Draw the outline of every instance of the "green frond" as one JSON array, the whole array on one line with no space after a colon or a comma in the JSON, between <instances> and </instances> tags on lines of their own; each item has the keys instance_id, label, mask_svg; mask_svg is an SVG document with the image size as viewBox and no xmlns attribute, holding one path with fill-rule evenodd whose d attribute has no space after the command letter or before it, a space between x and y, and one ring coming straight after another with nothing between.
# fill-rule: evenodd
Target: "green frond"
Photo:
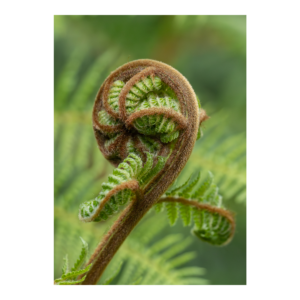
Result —
<instances>
[{"instance_id":1,"label":"green frond","mask_svg":"<svg viewBox=\"0 0 300 300\"><path fill-rule=\"evenodd\" d=\"M65 281L59 282L56 284L61 285L76 285L83 282L85 280L86 276L86 274L84 277L78 280L72 281Z\"/></svg>"},{"instance_id":2,"label":"green frond","mask_svg":"<svg viewBox=\"0 0 300 300\"><path fill-rule=\"evenodd\" d=\"M191 262L195 257L195 253L186 252L186 250L192 242L192 238L183 239L182 234L177 234L167 235L151 244L151 240L143 241L140 240L141 232L145 232L145 227L148 231L152 231L153 225L159 223L161 231L166 225L166 224L159 214L141 223L132 233L122 246L113 261L122 259L126 262L120 278L117 284L133 284L132 279L136 278L140 278L139 284L146 285L159 285L163 284L168 285L195 284L206 284L208 281L200 277L204 274L204 269L197 267L193 267L193 270L186 269L185 265ZM109 270L106 272L110 273L112 267L108 266ZM157 237L160 231L155 234ZM156 237L153 235L152 239Z\"/></svg>"},{"instance_id":3,"label":"green frond","mask_svg":"<svg viewBox=\"0 0 300 300\"><path fill-rule=\"evenodd\" d=\"M66 274L62 275L61 279L64 280L76 278L76 277L89 271L90 268L92 264L91 264L89 265L84 269L70 272L69 272ZM57 281L57 282L61 280L59 279L55 280Z\"/></svg>"},{"instance_id":4,"label":"green frond","mask_svg":"<svg viewBox=\"0 0 300 300\"><path fill-rule=\"evenodd\" d=\"M99 87L99 81L100 83L104 72L112 64L114 60L116 60L117 55L117 51L114 49L110 49L99 56L86 73L82 81L76 90L76 92L71 100L70 105L70 109L75 110L75 109L80 110L86 108L86 105L92 103L92 101L88 102L86 101L90 100L94 100L94 96L96 92Z\"/></svg>"},{"instance_id":5,"label":"green frond","mask_svg":"<svg viewBox=\"0 0 300 300\"><path fill-rule=\"evenodd\" d=\"M64 109L69 98L76 85L77 81L78 71L80 67L82 60L82 54L79 50L75 49L68 60L58 78L55 90L55 109L59 110Z\"/></svg>"},{"instance_id":6,"label":"green frond","mask_svg":"<svg viewBox=\"0 0 300 300\"><path fill-rule=\"evenodd\" d=\"M191 198L196 199L198 199L203 196L205 192L209 189L213 181L213 176L211 172L208 172L208 177L204 182L191 196Z\"/></svg>"},{"instance_id":7,"label":"green frond","mask_svg":"<svg viewBox=\"0 0 300 300\"><path fill-rule=\"evenodd\" d=\"M55 278L54 283L60 285L72 285L80 283L84 280L85 277L81 278L80 280L76 280L78 276L84 274L88 272L92 264L91 264L87 266L83 269L78 269L81 267L85 260L87 252L88 246L88 245L81 237L82 245L82 249L80 255L73 268L69 271L68 255L65 256L64 260L64 264L62 270L62 274L61 278L56 279Z\"/></svg>"},{"instance_id":8,"label":"green frond","mask_svg":"<svg viewBox=\"0 0 300 300\"><path fill-rule=\"evenodd\" d=\"M154 157L151 153L147 152L146 151L147 159L147 160L145 164L144 165L142 172L141 171L138 177L138 179L141 179L142 177L147 175L150 171L150 170L153 166L153 157Z\"/></svg>"},{"instance_id":9,"label":"green frond","mask_svg":"<svg viewBox=\"0 0 300 300\"><path fill-rule=\"evenodd\" d=\"M163 239L160 240L153 244L151 248L152 255L157 254L158 254L163 250L164 250L173 245L177 243L182 240L182 235L180 234L171 234L169 235Z\"/></svg>"},{"instance_id":10,"label":"green frond","mask_svg":"<svg viewBox=\"0 0 300 300\"><path fill-rule=\"evenodd\" d=\"M174 225L179 217L178 208L184 226L194 224L194 227L191 232L200 239L215 245L224 245L231 239L234 231L234 222L232 217L222 206L222 196L218 194L219 190L213 180L213 176L211 172L208 172L208 178L197 189L196 187L201 175L199 173L195 180L189 183L190 179L178 188L174 188L163 196L158 204L165 202L165 205L167 209L167 216L171 226ZM193 200L210 206L202 206L202 208L195 207ZM189 197L189 192L194 188L197 190ZM223 210L216 211L215 208L220 208ZM177 198L178 193L181 198ZM181 201L182 198L185 202Z\"/></svg>"},{"instance_id":11,"label":"green frond","mask_svg":"<svg viewBox=\"0 0 300 300\"><path fill-rule=\"evenodd\" d=\"M154 168L151 169L148 174L145 175L141 178L140 183L141 181L141 185L146 185L153 177L154 176L160 172L163 168L165 164L167 159L166 157L158 156L158 160Z\"/></svg>"},{"instance_id":12,"label":"green frond","mask_svg":"<svg viewBox=\"0 0 300 300\"><path fill-rule=\"evenodd\" d=\"M173 269L174 268L183 265L196 258L196 252L185 252L185 253L178 256L174 258L169 260L170 266L171 264Z\"/></svg>"},{"instance_id":13,"label":"green frond","mask_svg":"<svg viewBox=\"0 0 300 300\"><path fill-rule=\"evenodd\" d=\"M155 207L155 211L158 213L161 212L164 208L164 203L157 203L156 205L155 203L154 209Z\"/></svg>"},{"instance_id":14,"label":"green frond","mask_svg":"<svg viewBox=\"0 0 300 300\"><path fill-rule=\"evenodd\" d=\"M192 238L188 236L187 238L183 239L178 243L176 243L171 247L167 248L164 252L162 252L159 258L160 261L166 261L171 259L175 257L184 251L188 246L192 244Z\"/></svg>"},{"instance_id":15,"label":"green frond","mask_svg":"<svg viewBox=\"0 0 300 300\"><path fill-rule=\"evenodd\" d=\"M166 203L166 207L168 219L171 226L175 225L176 222L178 218L178 207L177 203Z\"/></svg>"},{"instance_id":16,"label":"green frond","mask_svg":"<svg viewBox=\"0 0 300 300\"><path fill-rule=\"evenodd\" d=\"M200 179L200 171L198 171L197 177L183 188L182 191L177 194L180 196L185 197L189 197L192 190L198 183Z\"/></svg>"},{"instance_id":17,"label":"green frond","mask_svg":"<svg viewBox=\"0 0 300 300\"><path fill-rule=\"evenodd\" d=\"M172 190L168 190L165 194L168 196L171 196L178 195L179 191L188 186L188 184L191 178L191 176L190 176L187 181L183 184L177 187L175 186Z\"/></svg>"},{"instance_id":18,"label":"green frond","mask_svg":"<svg viewBox=\"0 0 300 300\"><path fill-rule=\"evenodd\" d=\"M68 274L69 268L68 256L67 253L64 259L64 264L62 268L62 275L65 275L67 272Z\"/></svg>"},{"instance_id":19,"label":"green frond","mask_svg":"<svg viewBox=\"0 0 300 300\"><path fill-rule=\"evenodd\" d=\"M178 205L180 213L181 218L184 226L189 226L191 223L191 207L183 204L181 203L178 204Z\"/></svg>"},{"instance_id":20,"label":"green frond","mask_svg":"<svg viewBox=\"0 0 300 300\"><path fill-rule=\"evenodd\" d=\"M153 215L145 218L134 230L126 240L117 253L105 271L98 284L103 284L107 279L112 277L122 262L124 262L120 272L110 284L133 284L136 279L138 281L134 284L171 284L177 285L186 284L207 284L207 281L201 277L204 273L203 268L195 267L194 274L181 273L181 270L186 268L190 261L177 267L172 265L172 259L185 252L187 248L192 243L192 238L184 239L183 234L170 234L161 238L161 233L166 227L166 222L163 215ZM55 232L55 254L56 268L61 267L61 263L58 259L62 257L64 251L70 251L70 259L76 261L77 257L73 254L80 251L78 243L78 236L83 236L88 243L91 249L96 248L97 242L94 237L98 235L104 234L104 228L97 226L97 223L90 223L89 229L79 224L72 226L69 224L75 224L76 219L71 213L69 217L65 213L61 216L57 211L55 214L59 220L55 223L57 228Z\"/></svg>"},{"instance_id":21,"label":"green frond","mask_svg":"<svg viewBox=\"0 0 300 300\"><path fill-rule=\"evenodd\" d=\"M82 242L82 247L80 255L78 259L71 270L73 272L78 270L85 262L87 258L88 250L88 245L80 236L80 238Z\"/></svg>"}]
</instances>

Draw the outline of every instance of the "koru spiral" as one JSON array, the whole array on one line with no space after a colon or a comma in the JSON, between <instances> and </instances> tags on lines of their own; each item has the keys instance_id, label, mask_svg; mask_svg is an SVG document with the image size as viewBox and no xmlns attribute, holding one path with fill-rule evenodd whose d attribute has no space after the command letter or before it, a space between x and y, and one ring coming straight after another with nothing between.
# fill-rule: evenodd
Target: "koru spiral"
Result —
<instances>
[{"instance_id":1,"label":"koru spiral","mask_svg":"<svg viewBox=\"0 0 300 300\"><path fill-rule=\"evenodd\" d=\"M102 184L101 193L94 199L81 204L79 211L79 219L85 222L105 220L130 200L142 197L157 199L163 194L176 178L184 166L200 133L199 125L201 120L200 103L187 79L173 68L168 65L157 61L143 59L127 63L111 73L102 85L96 97L92 115L94 133L99 148L107 160L117 167L108 178L108 182Z\"/></svg>"}]
</instances>

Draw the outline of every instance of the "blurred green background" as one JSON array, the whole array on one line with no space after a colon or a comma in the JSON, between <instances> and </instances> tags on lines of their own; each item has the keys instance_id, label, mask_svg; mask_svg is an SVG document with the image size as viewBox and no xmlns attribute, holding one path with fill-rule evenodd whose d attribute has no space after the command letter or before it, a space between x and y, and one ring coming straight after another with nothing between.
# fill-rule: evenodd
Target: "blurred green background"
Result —
<instances>
[{"instance_id":1,"label":"blurred green background","mask_svg":"<svg viewBox=\"0 0 300 300\"><path fill-rule=\"evenodd\" d=\"M156 257L148 251L150 246L167 235L177 237L177 242L187 245L180 251L192 253L193 258L185 260L180 267L197 266L202 268L199 277L204 279L197 284L246 284L246 16L54 16L54 127L54 150L55 156L54 177L54 278L60 277L63 257L67 252L71 263L75 261L80 251L80 235L88 242L92 251L113 220L107 223L93 224L84 224L79 222L77 217L78 207L81 202L91 199L99 193L101 184L114 169L107 163L98 149L94 140L91 119L91 111L95 96L100 86L109 73L119 66L129 61L144 58L162 61L174 67L188 79L201 101L202 106L211 117L205 124L203 129L204 135L196 144L188 163L180 175L179 182L183 182L189 174L201 169L204 179L209 169L214 175L227 208L235 212L237 227L233 241L225 247L214 247L199 241L190 235L190 228L184 227L179 220L174 227L168 227L164 213L149 213L123 246L107 271L113 270L119 261L124 261L121 274L112 284L130 284L129 278L144 274L142 268L149 268L157 263L157 269L152 272L155 278L155 272L164 273L163 284L194 284L194 282L177 277L176 272L157 262ZM152 284L149 276L139 284ZM144 232L147 228L152 228L147 239Z\"/></svg>"}]
</instances>

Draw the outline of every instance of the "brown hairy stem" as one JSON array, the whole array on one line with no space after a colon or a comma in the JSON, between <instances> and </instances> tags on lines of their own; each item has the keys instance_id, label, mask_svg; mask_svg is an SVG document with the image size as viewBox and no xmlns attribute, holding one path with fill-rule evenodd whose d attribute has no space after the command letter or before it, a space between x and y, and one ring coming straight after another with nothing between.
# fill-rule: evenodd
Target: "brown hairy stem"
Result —
<instances>
[{"instance_id":1,"label":"brown hairy stem","mask_svg":"<svg viewBox=\"0 0 300 300\"><path fill-rule=\"evenodd\" d=\"M200 210L206 210L212 213L217 213L222 216L226 218L229 222L231 226L230 237L226 242L227 245L231 240L234 234L235 230L235 223L233 215L231 212L225 209L218 207L205 203L199 203L198 201L194 200L190 200L180 197L163 197L159 199L158 203L168 202L172 202L179 203L187 205L192 206Z\"/></svg>"},{"instance_id":2,"label":"brown hairy stem","mask_svg":"<svg viewBox=\"0 0 300 300\"><path fill-rule=\"evenodd\" d=\"M135 76L135 80L147 74L148 70L152 74L160 77L162 81L172 88L178 98L182 115L178 123L182 125L182 129L174 147L164 167L150 182L139 195L139 200L133 202L126 208L98 246L90 259L89 263L94 262L85 279L82 284L87 285L96 284L108 264L124 241L133 229L150 208L155 204L177 177L185 165L191 153L195 143L200 120L198 104L196 96L192 88L186 78L176 70L168 65L157 61L143 59L130 62L122 66L110 74L101 87L97 95L93 110L93 121L95 134L101 150L101 146L102 140L97 131L97 115L103 105L107 108L107 97L110 86L116 79L125 78L128 80L128 88L132 83L130 77ZM124 108L119 105L120 111L123 121L126 122L127 118ZM126 93L123 91L119 99L120 105L121 100L125 102ZM106 109L112 116L117 117L115 112ZM113 164L117 165L119 161L110 160ZM167 153L166 149L162 150Z\"/></svg>"}]
</instances>

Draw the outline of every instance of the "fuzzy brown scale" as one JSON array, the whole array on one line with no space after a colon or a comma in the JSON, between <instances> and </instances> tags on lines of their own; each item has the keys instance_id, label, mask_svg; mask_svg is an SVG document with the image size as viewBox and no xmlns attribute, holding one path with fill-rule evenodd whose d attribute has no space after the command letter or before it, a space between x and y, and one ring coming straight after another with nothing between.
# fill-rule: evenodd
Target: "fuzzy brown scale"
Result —
<instances>
[{"instance_id":1,"label":"fuzzy brown scale","mask_svg":"<svg viewBox=\"0 0 300 300\"><path fill-rule=\"evenodd\" d=\"M128 129L137 115L128 116L125 109L125 99L132 86L140 80L148 76L158 76L164 84L171 88L176 95L180 108L180 116L174 114L167 109L149 110L149 114L165 114L170 117L175 119L180 132L179 137L169 143L162 143L156 135L150 137L157 142L160 147L156 155L162 155L168 158L162 170L153 176L150 181L130 204L122 213L98 246L87 264L93 263L91 268L82 284L96 284L99 278L114 255L125 239L140 220L160 198L177 177L182 170L191 154L193 148L197 137L197 133L200 121L200 112L195 92L185 77L176 70L170 66L161 62L145 59L130 62L120 67L110 74L100 88L95 101L92 117L95 136L100 150L103 154L112 164L116 166L123 161L127 154L126 144L136 131ZM121 120L122 124L113 132L120 130L121 134L120 140L117 145L113 146L107 150L104 145L107 138L104 133L106 129L99 123L98 114L103 108L113 118ZM125 84L120 93L119 98L119 113L112 110L108 103L108 99L109 91L112 85L117 80L122 80ZM144 153L146 149L135 135L133 138L133 144L137 151ZM147 115L146 111L138 115ZM145 156L141 155L144 162Z\"/></svg>"}]
</instances>

